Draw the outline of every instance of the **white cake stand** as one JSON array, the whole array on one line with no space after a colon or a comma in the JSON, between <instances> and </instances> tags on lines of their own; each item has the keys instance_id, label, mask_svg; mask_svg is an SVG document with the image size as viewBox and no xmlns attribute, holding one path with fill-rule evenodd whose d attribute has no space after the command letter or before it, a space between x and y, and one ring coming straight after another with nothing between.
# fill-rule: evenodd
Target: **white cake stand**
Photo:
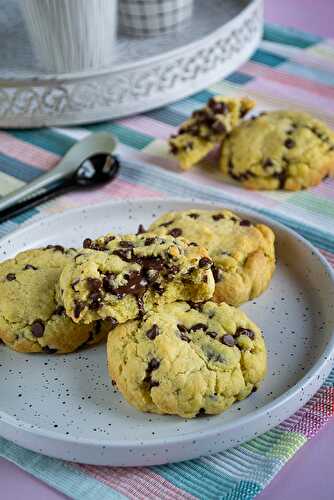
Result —
<instances>
[{"instance_id":1,"label":"white cake stand","mask_svg":"<svg viewBox=\"0 0 334 500\"><path fill-rule=\"evenodd\" d=\"M125 116L162 106L198 91L229 74L250 57L261 39L263 24L263 0L195 0L194 15L191 22L175 33L147 39L137 39L119 35L113 58L106 67L81 73L59 74L47 74L33 55L17 3L0 0L0 128L26 128L46 126L57 126L101 121Z\"/></svg>"}]
</instances>

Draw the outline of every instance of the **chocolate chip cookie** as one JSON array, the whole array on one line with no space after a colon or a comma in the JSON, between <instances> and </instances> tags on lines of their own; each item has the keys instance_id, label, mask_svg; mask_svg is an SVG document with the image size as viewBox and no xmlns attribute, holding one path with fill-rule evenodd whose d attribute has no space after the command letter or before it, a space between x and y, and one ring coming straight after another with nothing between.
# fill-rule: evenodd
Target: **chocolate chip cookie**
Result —
<instances>
[{"instance_id":1,"label":"chocolate chip cookie","mask_svg":"<svg viewBox=\"0 0 334 500\"><path fill-rule=\"evenodd\" d=\"M223 143L221 154L220 166L223 172L247 188L252 189L265 189L269 190L282 189L294 191L317 185L325 177L334 173L334 132L328 128L326 124L306 113L294 111L275 111L267 113L245 122L233 130Z\"/></svg>"},{"instance_id":2,"label":"chocolate chip cookie","mask_svg":"<svg viewBox=\"0 0 334 500\"><path fill-rule=\"evenodd\" d=\"M254 106L255 102L247 98L232 98L220 96L215 96L210 99L204 108L194 111L191 117L180 126L177 135L171 137L169 142L171 153L176 156L182 169L187 170L202 159L227 135Z\"/></svg>"},{"instance_id":3,"label":"chocolate chip cookie","mask_svg":"<svg viewBox=\"0 0 334 500\"><path fill-rule=\"evenodd\" d=\"M235 401L244 399L259 386L266 373L267 358L265 344L260 330L243 312L224 303L218 304L211 302L196 304L180 302L172 304L164 305L148 313L140 320L134 320L118 326L108 337L108 365L111 378L129 403L141 411L177 415L188 418L206 414L218 414L230 407Z\"/></svg>"},{"instance_id":4,"label":"chocolate chip cookie","mask_svg":"<svg viewBox=\"0 0 334 500\"><path fill-rule=\"evenodd\" d=\"M93 241L87 238L84 242L84 248L65 267L60 277L60 298L69 317L75 322L89 323L95 320L108 318L121 323L134 318L150 309L155 305L178 300L190 300L197 302L211 298L214 291L214 281L211 269L212 262L208 255L207 250L195 244L189 244L183 239L178 237L178 230L166 236L159 236L147 234L120 236L108 235Z\"/></svg>"},{"instance_id":5,"label":"chocolate chip cookie","mask_svg":"<svg viewBox=\"0 0 334 500\"><path fill-rule=\"evenodd\" d=\"M109 323L98 322L90 325L79 325L72 322L65 314L64 307L57 301L55 288L62 270L76 252L72 250L68 250L58 245L45 248L25 251L19 254L14 258L0 263L0 339L11 348L16 351L30 353L35 352L56 353L64 353L71 352L84 345L95 344L104 338L113 325Z\"/></svg>"},{"instance_id":6,"label":"chocolate chip cookie","mask_svg":"<svg viewBox=\"0 0 334 500\"><path fill-rule=\"evenodd\" d=\"M254 224L248 220L240 218L237 214L225 209L208 211L204 210L194 210L166 213L159 218L150 226L149 231L161 235L176 231L190 242L195 242L207 248L214 265L212 269L216 285L215 289L214 300L218 302L224 301L231 305L238 305L261 294L267 288L275 268L274 234L268 226L261 224Z\"/></svg>"}]
</instances>

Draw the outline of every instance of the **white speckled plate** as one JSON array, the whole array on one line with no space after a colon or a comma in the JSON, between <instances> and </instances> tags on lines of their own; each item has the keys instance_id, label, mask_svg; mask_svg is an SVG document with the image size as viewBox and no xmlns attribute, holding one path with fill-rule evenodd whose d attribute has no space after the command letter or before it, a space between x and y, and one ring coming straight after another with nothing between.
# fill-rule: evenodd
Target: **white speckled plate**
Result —
<instances>
[{"instance_id":1,"label":"white speckled plate","mask_svg":"<svg viewBox=\"0 0 334 500\"><path fill-rule=\"evenodd\" d=\"M115 465L150 465L183 460L217 452L240 443L268 430L296 411L314 394L329 373L333 363L334 341L334 273L321 255L308 243L293 232L278 224L247 211L240 211L244 217L270 224L276 232L278 261L277 270L268 291L255 301L241 307L263 328L269 352L269 369L267 379L258 391L220 416L185 420L181 418L140 413L129 406L111 384L107 374L105 345L68 355L28 355L15 353L0 345L0 435L25 447L52 456L85 463ZM84 237L93 237L109 231L133 232L140 222L147 226L153 218L165 211L192 208L211 208L209 203L172 200L139 200L115 202L67 212L36 222L17 231L0 242L0 260L5 259L24 249L54 243L72 246L79 245Z\"/></svg>"}]
</instances>

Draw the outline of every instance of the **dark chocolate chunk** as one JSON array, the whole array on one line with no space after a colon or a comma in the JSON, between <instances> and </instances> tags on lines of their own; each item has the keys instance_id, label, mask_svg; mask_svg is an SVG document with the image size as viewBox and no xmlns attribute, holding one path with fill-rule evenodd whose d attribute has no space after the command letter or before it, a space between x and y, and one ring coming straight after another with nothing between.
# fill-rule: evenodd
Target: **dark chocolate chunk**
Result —
<instances>
[{"instance_id":1,"label":"dark chocolate chunk","mask_svg":"<svg viewBox=\"0 0 334 500\"><path fill-rule=\"evenodd\" d=\"M57 307L54 312L55 315L64 316L65 316L65 308L61 305L57 306Z\"/></svg>"},{"instance_id":2,"label":"dark chocolate chunk","mask_svg":"<svg viewBox=\"0 0 334 500\"><path fill-rule=\"evenodd\" d=\"M148 246L153 244L156 240L154 237L149 237L151 238L146 238L145 241L145 246Z\"/></svg>"},{"instance_id":3,"label":"dark chocolate chunk","mask_svg":"<svg viewBox=\"0 0 334 500\"><path fill-rule=\"evenodd\" d=\"M143 225L141 224L139 224L137 231L136 235L137 233L137 235L145 233L146 231Z\"/></svg>"},{"instance_id":4,"label":"dark chocolate chunk","mask_svg":"<svg viewBox=\"0 0 334 500\"><path fill-rule=\"evenodd\" d=\"M212 219L215 221L220 221L218 220L224 219L224 215L220 213L218 214L216 214L212 215Z\"/></svg>"},{"instance_id":5,"label":"dark chocolate chunk","mask_svg":"<svg viewBox=\"0 0 334 500\"><path fill-rule=\"evenodd\" d=\"M294 148L296 144L294 140L290 138L287 138L284 143L285 147L287 147L289 149Z\"/></svg>"},{"instance_id":6,"label":"dark chocolate chunk","mask_svg":"<svg viewBox=\"0 0 334 500\"><path fill-rule=\"evenodd\" d=\"M219 133L224 133L226 132L226 128L224 124L218 120L214 122L211 127L214 132Z\"/></svg>"},{"instance_id":7,"label":"dark chocolate chunk","mask_svg":"<svg viewBox=\"0 0 334 500\"><path fill-rule=\"evenodd\" d=\"M176 238L182 235L182 230L179 228L174 228L168 232L168 234L174 237L175 238Z\"/></svg>"},{"instance_id":8,"label":"dark chocolate chunk","mask_svg":"<svg viewBox=\"0 0 334 500\"><path fill-rule=\"evenodd\" d=\"M188 332L188 330L184 325L178 324L177 327L180 332Z\"/></svg>"},{"instance_id":9,"label":"dark chocolate chunk","mask_svg":"<svg viewBox=\"0 0 334 500\"><path fill-rule=\"evenodd\" d=\"M126 262L132 262L133 260L133 254L131 249L118 249L113 251L113 254L118 256L120 258Z\"/></svg>"},{"instance_id":10,"label":"dark chocolate chunk","mask_svg":"<svg viewBox=\"0 0 334 500\"><path fill-rule=\"evenodd\" d=\"M220 102L216 101L214 97L210 99L208 103L208 107L216 114L223 114L223 115L227 114L229 110L227 104L223 102Z\"/></svg>"},{"instance_id":11,"label":"dark chocolate chunk","mask_svg":"<svg viewBox=\"0 0 334 500\"><path fill-rule=\"evenodd\" d=\"M15 273L9 273L6 275L6 279L9 281L13 281L16 280L16 276Z\"/></svg>"},{"instance_id":12,"label":"dark chocolate chunk","mask_svg":"<svg viewBox=\"0 0 334 500\"><path fill-rule=\"evenodd\" d=\"M79 301L74 301L74 316L76 319L79 318L81 312L84 308L85 307L83 303Z\"/></svg>"},{"instance_id":13,"label":"dark chocolate chunk","mask_svg":"<svg viewBox=\"0 0 334 500\"><path fill-rule=\"evenodd\" d=\"M152 380L150 376L147 377L143 380L148 384L149 388L158 387L160 385L158 381Z\"/></svg>"},{"instance_id":14,"label":"dark chocolate chunk","mask_svg":"<svg viewBox=\"0 0 334 500\"><path fill-rule=\"evenodd\" d=\"M37 319L32 323L31 328L31 330L32 334L36 337L42 337L44 334L45 326L43 321L39 319Z\"/></svg>"},{"instance_id":15,"label":"dark chocolate chunk","mask_svg":"<svg viewBox=\"0 0 334 500\"><path fill-rule=\"evenodd\" d=\"M189 343L191 341L189 337L184 333L180 333L180 338L181 340L186 342Z\"/></svg>"},{"instance_id":16,"label":"dark chocolate chunk","mask_svg":"<svg viewBox=\"0 0 334 500\"><path fill-rule=\"evenodd\" d=\"M216 338L218 334L216 332L212 331L207 331L206 334L212 338L214 339Z\"/></svg>"},{"instance_id":17,"label":"dark chocolate chunk","mask_svg":"<svg viewBox=\"0 0 334 500\"><path fill-rule=\"evenodd\" d=\"M87 282L87 286L90 291L91 292L95 292L99 290L101 288L102 284L101 280L97 278L94 278L88 277L86 281Z\"/></svg>"},{"instance_id":18,"label":"dark chocolate chunk","mask_svg":"<svg viewBox=\"0 0 334 500\"><path fill-rule=\"evenodd\" d=\"M42 350L44 350L42 351L48 354L52 354L57 353L57 349L51 348L48 346L44 346Z\"/></svg>"},{"instance_id":19,"label":"dark chocolate chunk","mask_svg":"<svg viewBox=\"0 0 334 500\"><path fill-rule=\"evenodd\" d=\"M159 225L159 227L167 227L173 223L175 221L173 220L166 222Z\"/></svg>"},{"instance_id":20,"label":"dark chocolate chunk","mask_svg":"<svg viewBox=\"0 0 334 500\"><path fill-rule=\"evenodd\" d=\"M83 244L83 248L91 248L93 242L92 241L90 238L86 238L85 240L84 238Z\"/></svg>"},{"instance_id":21,"label":"dark chocolate chunk","mask_svg":"<svg viewBox=\"0 0 334 500\"><path fill-rule=\"evenodd\" d=\"M153 358L149 361L147 369L147 373L153 373L151 372L159 368L160 364L160 361L158 359L154 358Z\"/></svg>"},{"instance_id":22,"label":"dark chocolate chunk","mask_svg":"<svg viewBox=\"0 0 334 500\"><path fill-rule=\"evenodd\" d=\"M175 144L171 142L170 141L169 148L170 146L170 151L173 155L177 155L179 151L179 149L176 144Z\"/></svg>"},{"instance_id":23,"label":"dark chocolate chunk","mask_svg":"<svg viewBox=\"0 0 334 500\"><path fill-rule=\"evenodd\" d=\"M212 273L216 284L217 283L223 281L224 275L223 271L219 268L214 265L211 267Z\"/></svg>"},{"instance_id":24,"label":"dark chocolate chunk","mask_svg":"<svg viewBox=\"0 0 334 500\"><path fill-rule=\"evenodd\" d=\"M191 242L190 241L189 246L200 246L195 242Z\"/></svg>"},{"instance_id":25,"label":"dark chocolate chunk","mask_svg":"<svg viewBox=\"0 0 334 500\"><path fill-rule=\"evenodd\" d=\"M24 267L24 270L37 270L38 268L30 264L26 264Z\"/></svg>"},{"instance_id":26,"label":"dark chocolate chunk","mask_svg":"<svg viewBox=\"0 0 334 500\"><path fill-rule=\"evenodd\" d=\"M202 257L199 261L199 266L200 268L204 268L209 269L211 267L212 263L211 259L210 259L206 257Z\"/></svg>"},{"instance_id":27,"label":"dark chocolate chunk","mask_svg":"<svg viewBox=\"0 0 334 500\"><path fill-rule=\"evenodd\" d=\"M134 248L134 244L132 242L124 240L123 240L119 242L119 246L123 248Z\"/></svg>"},{"instance_id":28,"label":"dark chocolate chunk","mask_svg":"<svg viewBox=\"0 0 334 500\"><path fill-rule=\"evenodd\" d=\"M280 172L275 172L273 175L273 177L278 179L279 183L279 188L282 189L284 188L286 180L287 180L288 174L287 176L287 172L285 169Z\"/></svg>"},{"instance_id":29,"label":"dark chocolate chunk","mask_svg":"<svg viewBox=\"0 0 334 500\"><path fill-rule=\"evenodd\" d=\"M240 221L240 226L251 226L251 222L249 220L245 219Z\"/></svg>"},{"instance_id":30,"label":"dark chocolate chunk","mask_svg":"<svg viewBox=\"0 0 334 500\"><path fill-rule=\"evenodd\" d=\"M197 414L196 413L196 418L202 417L206 415L205 409L204 408L200 408Z\"/></svg>"},{"instance_id":31,"label":"dark chocolate chunk","mask_svg":"<svg viewBox=\"0 0 334 500\"><path fill-rule=\"evenodd\" d=\"M168 268L169 277L170 276L175 276L178 272L179 274L180 269L179 266L173 265Z\"/></svg>"},{"instance_id":32,"label":"dark chocolate chunk","mask_svg":"<svg viewBox=\"0 0 334 500\"><path fill-rule=\"evenodd\" d=\"M202 310L202 303L195 303L191 301L189 301L187 302L190 307L201 312Z\"/></svg>"},{"instance_id":33,"label":"dark chocolate chunk","mask_svg":"<svg viewBox=\"0 0 334 500\"><path fill-rule=\"evenodd\" d=\"M235 343L234 338L232 335L225 335L221 338L221 342L227 346L231 346L230 347L234 346Z\"/></svg>"},{"instance_id":34,"label":"dark chocolate chunk","mask_svg":"<svg viewBox=\"0 0 334 500\"><path fill-rule=\"evenodd\" d=\"M194 219L198 219L199 218L199 214L197 213L192 213L188 214L188 216Z\"/></svg>"},{"instance_id":35,"label":"dark chocolate chunk","mask_svg":"<svg viewBox=\"0 0 334 500\"><path fill-rule=\"evenodd\" d=\"M161 285L160 283L154 282L152 285L152 289L156 292L161 295L164 293L164 289Z\"/></svg>"},{"instance_id":36,"label":"dark chocolate chunk","mask_svg":"<svg viewBox=\"0 0 334 500\"><path fill-rule=\"evenodd\" d=\"M189 329L192 331L203 330L205 332L207 330L208 326L206 324L202 323L198 323L194 325Z\"/></svg>"},{"instance_id":37,"label":"dark chocolate chunk","mask_svg":"<svg viewBox=\"0 0 334 500\"><path fill-rule=\"evenodd\" d=\"M77 289L75 288L78 283L80 282L80 278L78 278L74 280L71 284L71 288L75 291L77 291Z\"/></svg>"},{"instance_id":38,"label":"dark chocolate chunk","mask_svg":"<svg viewBox=\"0 0 334 500\"><path fill-rule=\"evenodd\" d=\"M246 328L240 327L238 327L236 331L235 336L237 337L241 335L245 335L251 339L252 340L254 340L255 336L255 333L251 330Z\"/></svg>"},{"instance_id":39,"label":"dark chocolate chunk","mask_svg":"<svg viewBox=\"0 0 334 500\"><path fill-rule=\"evenodd\" d=\"M64 247L60 245L47 245L46 249L53 249L54 251L58 251L62 253L66 252L65 251Z\"/></svg>"},{"instance_id":40,"label":"dark chocolate chunk","mask_svg":"<svg viewBox=\"0 0 334 500\"><path fill-rule=\"evenodd\" d=\"M270 167L274 165L273 161L269 158L267 158L267 159L263 161L263 167L266 168Z\"/></svg>"},{"instance_id":41,"label":"dark chocolate chunk","mask_svg":"<svg viewBox=\"0 0 334 500\"><path fill-rule=\"evenodd\" d=\"M146 336L151 340L153 340L158 336L160 332L158 326L154 324L146 333Z\"/></svg>"},{"instance_id":42,"label":"dark chocolate chunk","mask_svg":"<svg viewBox=\"0 0 334 500\"><path fill-rule=\"evenodd\" d=\"M89 305L89 309L91 310L95 310L99 309L102 305L102 297L100 292L101 291L91 292L90 297L91 302Z\"/></svg>"}]
</instances>

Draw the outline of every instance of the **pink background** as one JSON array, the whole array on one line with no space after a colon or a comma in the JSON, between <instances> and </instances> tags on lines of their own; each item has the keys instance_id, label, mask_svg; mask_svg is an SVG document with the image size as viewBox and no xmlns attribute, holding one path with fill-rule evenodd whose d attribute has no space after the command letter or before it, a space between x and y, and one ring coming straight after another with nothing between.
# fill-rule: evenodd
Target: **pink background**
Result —
<instances>
[{"instance_id":1,"label":"pink background","mask_svg":"<svg viewBox=\"0 0 334 500\"><path fill-rule=\"evenodd\" d=\"M334 496L334 474L333 470L334 458L334 421L332 420L320 433L303 447L282 470L265 490L258 496L258 500L294 500L299 497L305 500L332 500ZM265 0L265 17L267 21L293 27L327 37L334 37L334 0ZM63 500L64 496L21 470L4 459L0 459L0 478L1 492L0 497L6 500Z\"/></svg>"}]
</instances>

